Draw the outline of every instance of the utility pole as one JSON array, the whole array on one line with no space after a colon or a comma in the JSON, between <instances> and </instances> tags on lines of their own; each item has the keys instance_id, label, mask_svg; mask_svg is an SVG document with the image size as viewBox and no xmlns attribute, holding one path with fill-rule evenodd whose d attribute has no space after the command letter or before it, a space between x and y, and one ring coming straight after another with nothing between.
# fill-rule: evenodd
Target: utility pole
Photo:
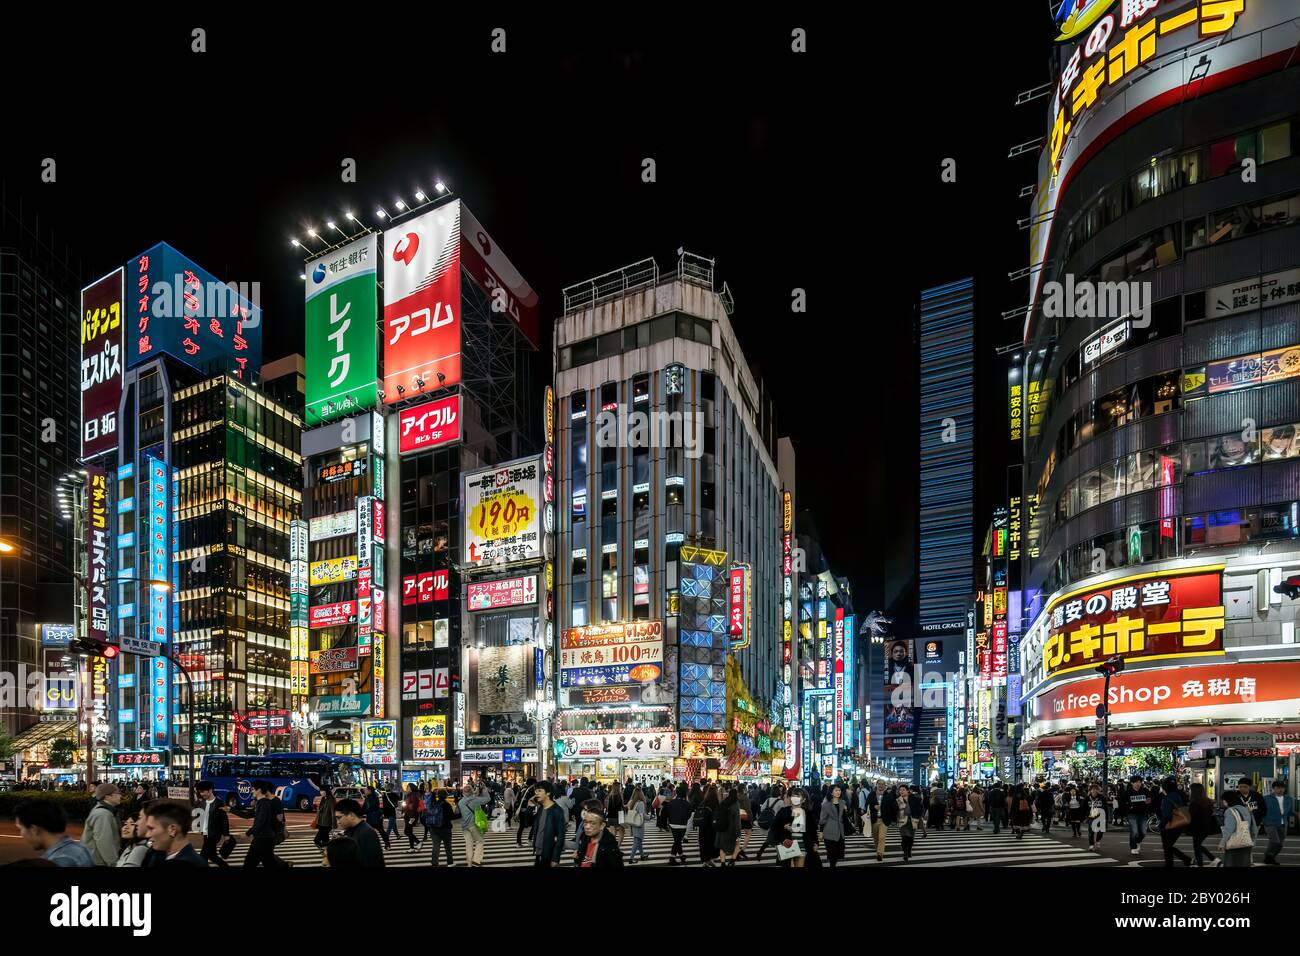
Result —
<instances>
[{"instance_id":1,"label":"utility pole","mask_svg":"<svg viewBox=\"0 0 1300 956\"><path fill-rule=\"evenodd\" d=\"M1109 688L1112 677L1124 669L1124 660L1116 655L1095 668L1096 672L1104 676L1104 689L1102 701L1097 707L1097 716L1103 720L1103 730L1098 742L1098 747L1102 755L1102 780L1103 800L1108 801L1107 788L1109 784Z\"/></svg>"}]
</instances>

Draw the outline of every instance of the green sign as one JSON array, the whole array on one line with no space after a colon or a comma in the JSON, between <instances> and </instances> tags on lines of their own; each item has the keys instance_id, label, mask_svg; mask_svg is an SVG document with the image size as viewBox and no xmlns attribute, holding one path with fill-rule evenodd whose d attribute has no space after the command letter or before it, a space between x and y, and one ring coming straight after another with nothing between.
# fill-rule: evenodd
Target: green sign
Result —
<instances>
[{"instance_id":1,"label":"green sign","mask_svg":"<svg viewBox=\"0 0 1300 956\"><path fill-rule=\"evenodd\" d=\"M305 271L306 317L306 425L310 427L373 408L377 400L377 256L376 235L370 234L308 263Z\"/></svg>"}]
</instances>

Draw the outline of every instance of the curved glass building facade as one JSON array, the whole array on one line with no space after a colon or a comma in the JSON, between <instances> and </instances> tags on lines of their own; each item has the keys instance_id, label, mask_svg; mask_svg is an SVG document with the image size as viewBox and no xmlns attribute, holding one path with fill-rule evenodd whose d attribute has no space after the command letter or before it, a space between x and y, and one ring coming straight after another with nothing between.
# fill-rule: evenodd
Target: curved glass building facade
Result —
<instances>
[{"instance_id":1,"label":"curved glass building facade","mask_svg":"<svg viewBox=\"0 0 1300 956\"><path fill-rule=\"evenodd\" d=\"M1070 749L1081 731L1093 746L1102 685L1094 666L1118 655L1127 667L1111 689L1112 748L1148 744L1187 748L1210 732L1240 729L1271 734L1285 761L1286 741L1300 739L1300 647L1294 641L1295 604L1273 587L1300 568L1300 74L1294 48L1294 4L1279 0L1117 4L1088 35L1058 45L1056 86L1031 220L1032 300L1026 323L1023 378L1034 409L1024 429L1024 494L1029 514L1024 585L1025 633L1021 656L1025 692L1027 752ZM1235 679L1248 671L1255 680L1237 689Z\"/></svg>"}]
</instances>

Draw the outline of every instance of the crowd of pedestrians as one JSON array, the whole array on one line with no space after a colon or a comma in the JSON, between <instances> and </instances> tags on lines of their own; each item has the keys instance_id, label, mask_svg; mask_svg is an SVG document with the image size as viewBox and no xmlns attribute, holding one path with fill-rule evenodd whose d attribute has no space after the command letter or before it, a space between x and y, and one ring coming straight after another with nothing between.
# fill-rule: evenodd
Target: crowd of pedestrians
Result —
<instances>
[{"instance_id":1,"label":"crowd of pedestrians","mask_svg":"<svg viewBox=\"0 0 1300 956\"><path fill-rule=\"evenodd\" d=\"M513 830L517 847L527 838L536 866L618 867L652 859L645 847L645 829L654 825L672 837L666 863L684 866L691 857L704 867L728 867L743 859L771 856L782 867L835 866L844 859L847 837L862 833L883 863L890 829L905 863L930 830L991 830L1020 840L1032 829L1068 828L1074 838L1087 837L1089 851L1101 853L1108 831L1126 832L1131 855L1139 855L1144 841L1157 833L1166 864L1251 866L1258 832L1269 836L1263 863L1276 865L1297 811L1281 779L1262 797L1246 779L1222 794L1217 809L1199 783L1184 790L1173 777L1153 782L1137 776L1103 792L1099 783L957 785L946 789L843 780L819 788L730 782L543 780L516 784L476 779L452 789L409 783L404 790L368 785L359 799L339 799L324 785L314 819L316 844L327 867L382 866L394 839L405 839L411 851L430 845L430 865L453 865L455 834L459 834L465 866L483 866L488 829ZM49 866L224 866L236 843L230 815L247 818L245 867L291 867L274 850L288 837L283 807L270 782L254 780L252 808L225 809L207 782L197 783L198 807L151 794L144 783L137 784L130 808L122 807L125 794L115 783L98 784L80 842L67 836L65 813L57 803L37 798L23 803L16 812L21 837ZM202 847L195 851L189 835L195 825ZM1217 834L1217 854L1207 846Z\"/></svg>"}]
</instances>

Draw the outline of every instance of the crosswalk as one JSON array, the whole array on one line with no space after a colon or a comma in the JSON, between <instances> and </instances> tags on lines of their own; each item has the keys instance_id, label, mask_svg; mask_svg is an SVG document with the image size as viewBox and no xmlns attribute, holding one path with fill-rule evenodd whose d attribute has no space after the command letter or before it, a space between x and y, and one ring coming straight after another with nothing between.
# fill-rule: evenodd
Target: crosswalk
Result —
<instances>
[{"instance_id":1,"label":"crosswalk","mask_svg":"<svg viewBox=\"0 0 1300 956\"><path fill-rule=\"evenodd\" d=\"M844 857L837 866L918 867L1010 866L1027 867L1119 866L1123 863L1030 831L1018 840L1006 830L996 835L990 831L930 831L924 838L917 834L910 862L904 863L897 831L891 829L887 836L884 863L877 862L871 840L855 833L847 838ZM486 833L483 867L530 867L534 861L525 831L522 846L516 844L516 833L512 831ZM313 867L321 865L321 853L313 843L314 831L291 827L289 838L275 851L279 857L298 866ZM385 865L402 867L431 866L432 839L421 848L411 850L405 837L393 838L391 848L385 851ZM646 827L644 847L650 858L635 865L667 867L672 835L653 826ZM762 844L763 830L752 830L746 859L739 860L736 867L777 866L777 853L769 846L759 861L757 853ZM697 833L691 832L684 841L688 866L701 867ZM453 829L453 865L464 866L466 845L460 831ZM229 859L230 865L241 866L248 847L242 840ZM631 850L631 837L629 833L623 844L625 862ZM564 854L563 865L571 865L572 851ZM445 850L437 865L446 865Z\"/></svg>"}]
</instances>

